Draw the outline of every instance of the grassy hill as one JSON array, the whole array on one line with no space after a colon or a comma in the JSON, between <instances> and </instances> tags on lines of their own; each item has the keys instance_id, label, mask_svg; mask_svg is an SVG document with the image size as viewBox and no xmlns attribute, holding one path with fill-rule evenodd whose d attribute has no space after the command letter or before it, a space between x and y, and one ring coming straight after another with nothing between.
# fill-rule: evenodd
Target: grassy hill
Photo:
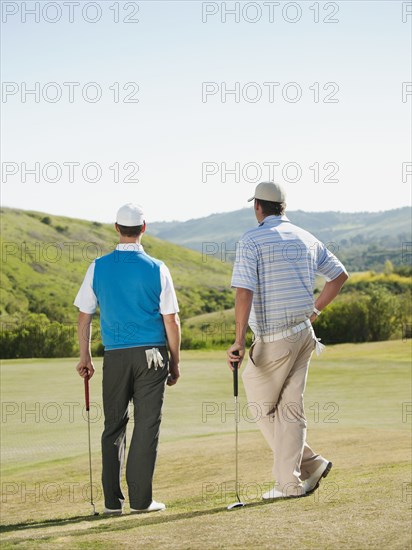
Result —
<instances>
[{"instance_id":1,"label":"grassy hill","mask_svg":"<svg viewBox=\"0 0 412 550\"><path fill-rule=\"evenodd\" d=\"M388 258L395 265L401 265L403 261L402 252L403 244L411 241L411 208L406 207L387 211L373 213L367 212L356 213L287 211L290 221L308 230L325 243L331 243L330 247L345 263L350 271L358 271L381 268ZM217 244L215 257L221 257L222 242L227 250L233 250L241 235L248 229L257 224L251 207L227 213L213 214L207 217L180 222L158 222L151 225L151 231L160 238L197 250L202 251L206 242ZM234 256L228 255L226 259L231 260Z\"/></svg>"},{"instance_id":2,"label":"grassy hill","mask_svg":"<svg viewBox=\"0 0 412 550\"><path fill-rule=\"evenodd\" d=\"M72 304L90 263L94 258L113 250L117 242L117 235L111 225L35 212L4 208L2 212L2 258L0 318L2 328L1 339L3 357L47 357L76 354L76 309ZM230 289L231 265L228 257L223 261L160 239L150 234L151 226L142 239L147 253L164 261L170 268L177 292L183 323L182 346L187 349L224 347L234 339L234 292ZM411 288L410 273L391 272L391 267L383 274L364 273L351 278L336 303L325 312L318 324L318 329L324 341L362 341L387 339L393 337L409 336L412 332L410 296ZM94 324L93 350L100 353L101 349L97 315ZM315 293L319 291L324 283L317 280Z\"/></svg>"},{"instance_id":3,"label":"grassy hill","mask_svg":"<svg viewBox=\"0 0 412 550\"><path fill-rule=\"evenodd\" d=\"M22 318L29 313L45 313L49 319L64 322L74 321L78 311L72 304L88 266L94 258L111 251L117 243L116 234L112 225L22 210L2 208L2 261L0 318L4 322ZM231 265L210 258L205 263L199 253L161 240L150 234L150 227L142 242L147 253L164 261L171 271L178 296L183 318L218 309L224 309L233 306L233 295L230 289Z\"/></svg>"}]
</instances>

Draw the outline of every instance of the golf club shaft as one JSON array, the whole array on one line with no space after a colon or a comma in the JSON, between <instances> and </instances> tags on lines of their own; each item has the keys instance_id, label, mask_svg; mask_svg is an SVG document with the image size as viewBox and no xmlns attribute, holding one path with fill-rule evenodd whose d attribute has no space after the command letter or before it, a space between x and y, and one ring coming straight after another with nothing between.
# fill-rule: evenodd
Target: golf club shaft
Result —
<instances>
[{"instance_id":1,"label":"golf club shaft","mask_svg":"<svg viewBox=\"0 0 412 550\"><path fill-rule=\"evenodd\" d=\"M238 420L239 422L238 415L238 399L236 395L235 397L235 450L235 463L236 467L235 480L235 484L236 496L239 503L240 500L239 496L238 483Z\"/></svg>"},{"instance_id":2,"label":"golf club shaft","mask_svg":"<svg viewBox=\"0 0 412 550\"><path fill-rule=\"evenodd\" d=\"M233 389L234 393L235 413L235 489L236 495L238 502L240 501L238 487L238 425L239 421L238 398L238 362L232 362L233 372ZM233 351L234 355L239 355L239 351Z\"/></svg>"},{"instance_id":3,"label":"golf club shaft","mask_svg":"<svg viewBox=\"0 0 412 550\"><path fill-rule=\"evenodd\" d=\"M87 415L88 429L88 437L89 459L89 469L90 487L91 503L95 513L95 507L93 499L93 489L92 474L91 451L91 443L90 420L90 412L89 389L89 377L88 375L84 378L85 390L85 403Z\"/></svg>"}]
</instances>

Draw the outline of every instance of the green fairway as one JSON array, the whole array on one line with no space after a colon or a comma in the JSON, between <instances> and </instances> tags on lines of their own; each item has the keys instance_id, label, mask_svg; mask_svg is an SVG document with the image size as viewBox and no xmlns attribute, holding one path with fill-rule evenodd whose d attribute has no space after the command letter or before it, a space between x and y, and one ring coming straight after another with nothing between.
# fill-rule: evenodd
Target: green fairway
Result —
<instances>
[{"instance_id":1,"label":"green fairway","mask_svg":"<svg viewBox=\"0 0 412 550\"><path fill-rule=\"evenodd\" d=\"M257 428L253 414L247 412L244 392L240 387L240 452L239 463L241 497L249 506L229 512L225 508L236 500L234 492L234 422L231 374L225 363L225 352L199 351L182 353L182 377L177 386L167 389L153 498L166 503L166 512L136 516L129 515L127 505L122 518L90 517L87 432L84 410L83 382L76 373L74 359L3 360L1 371L2 418L1 427L2 548L102 548L222 549L233 548L319 549L411 548L410 514L412 495L410 462L412 405L411 401L410 342L391 341L376 343L329 346L319 358L313 357L305 398L309 445L334 463L332 471L313 495L301 499L263 503L260 496L271 484L272 455ZM100 484L100 437L103 424L101 402L101 361L99 357L95 362L96 372L91 382L91 401L93 470L97 509L102 512L103 502Z\"/></svg>"}]
</instances>

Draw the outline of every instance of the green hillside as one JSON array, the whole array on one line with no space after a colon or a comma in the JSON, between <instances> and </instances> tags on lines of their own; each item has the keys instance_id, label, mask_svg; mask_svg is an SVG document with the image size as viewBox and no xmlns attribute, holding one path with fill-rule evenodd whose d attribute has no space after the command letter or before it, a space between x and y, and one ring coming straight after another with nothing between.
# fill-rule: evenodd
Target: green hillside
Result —
<instances>
[{"instance_id":1,"label":"green hillside","mask_svg":"<svg viewBox=\"0 0 412 550\"><path fill-rule=\"evenodd\" d=\"M395 265L401 265L405 260L403 252L406 243L411 242L411 208L406 207L377 213L363 212L359 213L287 211L287 215L292 222L304 228L329 245L345 263L350 271L377 270L381 269L388 258ZM233 255L229 254L225 256L224 251L234 250L235 244L246 230L256 225L253 209L249 207L233 212L211 215L207 217L180 222L160 222L152 224L151 231L160 238L200 251L205 248L205 243L216 243L214 257L222 258L233 261ZM209 244L208 252L215 249Z\"/></svg>"},{"instance_id":2,"label":"green hillside","mask_svg":"<svg viewBox=\"0 0 412 550\"><path fill-rule=\"evenodd\" d=\"M113 250L117 242L117 235L111 225L27 211L5 208L2 211L2 260L0 313L2 357L52 357L77 355L76 332L77 308L73 307L73 302L90 262L95 258ZM223 261L162 240L152 235L150 226L142 241L147 253L164 261L171 270L177 292L183 324L182 344L185 349L225 347L234 340L234 292L230 289L231 265L228 257ZM317 332L325 343L373 341L412 336L411 289L411 269L405 264L397 267L386 261L384 273L369 272L353 276L345 286L342 293L317 322ZM99 333L98 313L94 323L92 346L94 354L102 351ZM321 290L323 282L317 279L315 293Z\"/></svg>"},{"instance_id":3,"label":"green hillside","mask_svg":"<svg viewBox=\"0 0 412 550\"><path fill-rule=\"evenodd\" d=\"M45 313L50 320L62 322L74 322L78 310L72 304L88 266L94 258L111 251L117 243L117 235L111 225L51 215L43 213L2 208L2 261L0 317L3 323L21 320L30 313ZM233 295L230 289L231 265L210 258L205 263L199 253L161 240L151 235L149 226L142 242L147 253L164 261L172 273L181 309L182 318L233 306Z\"/></svg>"}]
</instances>

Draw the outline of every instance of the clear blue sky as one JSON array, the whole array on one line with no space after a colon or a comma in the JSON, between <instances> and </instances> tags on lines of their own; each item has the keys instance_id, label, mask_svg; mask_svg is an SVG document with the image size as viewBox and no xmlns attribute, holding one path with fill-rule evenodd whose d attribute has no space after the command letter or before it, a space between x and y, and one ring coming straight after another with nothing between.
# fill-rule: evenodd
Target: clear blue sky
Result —
<instances>
[{"instance_id":1,"label":"clear blue sky","mask_svg":"<svg viewBox=\"0 0 412 550\"><path fill-rule=\"evenodd\" d=\"M274 179L286 185L289 209L315 210L374 211L410 205L411 176L402 178L402 163L411 163L411 94L402 103L402 82L411 82L411 15L401 16L407 2L393 1L273 2L271 8L262 2L200 2L196 1L82 2L80 6L64 6L63 2L38 2L38 20L23 11L35 8L35 2L3 2L2 45L3 82L2 125L2 205L109 222L119 206L128 201L142 204L149 220L182 220L245 207L255 187L254 178L268 179L271 165ZM232 94L222 101L222 88L235 88L237 82L240 90L239 103ZM29 170L39 163L39 182L29 173L23 183L24 162ZM82 98L83 86L93 100L96 89L102 92L101 100L93 103ZM202 87L206 81L215 93L202 98ZM239 22L223 12L238 7ZM68 81L81 83L73 88L74 100L70 103ZM221 174L223 168L239 170L239 177ZM91 163L100 165L101 179L92 183L96 170ZM138 166L137 181L123 182ZM34 89L38 81L39 99L23 91ZM52 103L56 90L62 93L61 99ZM72 163L74 178L70 181L68 163ZM126 96L140 101L124 103ZM336 19L336 23L324 23L325 18ZM125 23L127 16L139 22ZM114 181L117 165L119 182ZM118 90L119 102L113 101Z\"/></svg>"}]
</instances>

